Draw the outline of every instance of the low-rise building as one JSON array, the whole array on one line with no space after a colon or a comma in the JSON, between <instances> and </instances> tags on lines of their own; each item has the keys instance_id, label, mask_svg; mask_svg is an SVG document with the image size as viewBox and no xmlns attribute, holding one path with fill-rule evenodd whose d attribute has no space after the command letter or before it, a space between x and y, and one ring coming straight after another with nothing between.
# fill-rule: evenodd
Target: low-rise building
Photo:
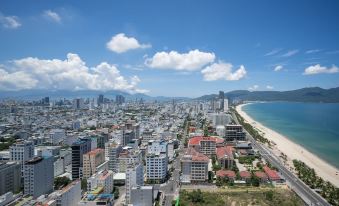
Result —
<instances>
[{"instance_id":1,"label":"low-rise building","mask_svg":"<svg viewBox=\"0 0 339 206\"><path fill-rule=\"evenodd\" d=\"M220 170L216 172L216 176L222 178L223 178L227 177L229 180L230 181L234 182L233 181L235 180L236 176L235 172L231 170Z\"/></svg>"}]
</instances>

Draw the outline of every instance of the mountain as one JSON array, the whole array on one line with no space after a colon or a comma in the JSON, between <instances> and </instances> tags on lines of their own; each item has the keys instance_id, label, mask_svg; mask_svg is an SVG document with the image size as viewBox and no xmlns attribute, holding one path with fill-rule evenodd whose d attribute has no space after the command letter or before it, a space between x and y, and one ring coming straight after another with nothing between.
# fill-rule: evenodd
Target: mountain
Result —
<instances>
[{"instance_id":1,"label":"mountain","mask_svg":"<svg viewBox=\"0 0 339 206\"><path fill-rule=\"evenodd\" d=\"M237 90L225 93L225 95L231 100L255 101L285 101L306 102L323 102L330 103L339 102L339 87L335 88L328 89L324 89L317 87L308 87L310 88L305 88L289 91L257 91ZM219 96L215 94L205 95L196 99L200 100L210 100Z\"/></svg>"},{"instance_id":2,"label":"mountain","mask_svg":"<svg viewBox=\"0 0 339 206\"><path fill-rule=\"evenodd\" d=\"M97 98L99 94L103 94L105 98L114 99L116 95L120 95L124 96L128 100L134 100L138 99L138 100L142 99L148 101L169 101L174 99L177 100L183 100L190 99L185 97L170 97L158 96L154 97L144 94L139 93L133 94L128 93L115 90L107 91L83 90L78 91L58 90L51 91L47 90L22 90L18 91L0 91L0 99L7 99L30 100L38 100L44 97L49 97L52 99L59 99L64 98L68 99L79 98L79 97L84 98Z\"/></svg>"}]
</instances>

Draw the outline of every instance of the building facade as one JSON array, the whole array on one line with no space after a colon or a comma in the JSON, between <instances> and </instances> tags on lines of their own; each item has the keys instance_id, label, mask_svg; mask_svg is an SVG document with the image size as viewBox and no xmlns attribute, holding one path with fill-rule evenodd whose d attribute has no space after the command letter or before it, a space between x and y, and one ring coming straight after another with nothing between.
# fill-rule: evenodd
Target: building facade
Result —
<instances>
[{"instance_id":1,"label":"building facade","mask_svg":"<svg viewBox=\"0 0 339 206\"><path fill-rule=\"evenodd\" d=\"M16 192L20 190L21 186L21 167L20 163L16 162L0 162L0 195L2 195L8 192Z\"/></svg>"},{"instance_id":2,"label":"building facade","mask_svg":"<svg viewBox=\"0 0 339 206\"><path fill-rule=\"evenodd\" d=\"M32 159L25 162L24 167L24 194L26 195L30 195L34 198L38 197L44 194L48 194L52 192L53 190L53 178L54 174L53 163L53 158L49 157L45 158L41 157L36 157Z\"/></svg>"}]
</instances>

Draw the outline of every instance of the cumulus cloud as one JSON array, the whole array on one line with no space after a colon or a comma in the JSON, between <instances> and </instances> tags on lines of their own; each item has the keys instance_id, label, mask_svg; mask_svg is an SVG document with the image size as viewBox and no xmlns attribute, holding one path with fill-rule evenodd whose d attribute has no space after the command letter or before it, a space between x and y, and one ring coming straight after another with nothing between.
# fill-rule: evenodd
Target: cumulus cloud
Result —
<instances>
[{"instance_id":1,"label":"cumulus cloud","mask_svg":"<svg viewBox=\"0 0 339 206\"><path fill-rule=\"evenodd\" d=\"M41 59L30 57L12 61L10 66L3 66L0 70L0 90L7 90L38 89L76 90L118 90L133 93L144 93L148 90L139 89L137 86L140 80L137 76L133 76L128 80L120 74L120 71L113 65L103 62L94 67L88 67L84 61L76 54L68 53L66 60L52 59Z\"/></svg>"},{"instance_id":2,"label":"cumulus cloud","mask_svg":"<svg viewBox=\"0 0 339 206\"><path fill-rule=\"evenodd\" d=\"M339 68L338 67L334 65L330 68L324 67L326 66L322 66L319 64L315 64L317 65L310 66L305 69L303 75L311 75L323 73L329 73L327 74L335 73L339 72Z\"/></svg>"},{"instance_id":3,"label":"cumulus cloud","mask_svg":"<svg viewBox=\"0 0 339 206\"><path fill-rule=\"evenodd\" d=\"M119 33L111 38L111 39L106 45L108 49L114 52L119 53L123 53L129 50L144 48L150 48L151 46L151 44L140 44L137 39L136 39L132 37L128 37L123 33Z\"/></svg>"},{"instance_id":4,"label":"cumulus cloud","mask_svg":"<svg viewBox=\"0 0 339 206\"><path fill-rule=\"evenodd\" d=\"M242 64L239 69L238 69L232 73L232 72L233 65L229 63L218 62L220 63L215 63L203 69L201 72L205 81L225 80L232 81L236 80L240 80L241 78L245 77L246 73L247 73L245 68Z\"/></svg>"},{"instance_id":5,"label":"cumulus cloud","mask_svg":"<svg viewBox=\"0 0 339 206\"><path fill-rule=\"evenodd\" d=\"M289 50L289 51L282 55L280 56L283 57L290 57L300 52L298 51L300 50Z\"/></svg>"},{"instance_id":6,"label":"cumulus cloud","mask_svg":"<svg viewBox=\"0 0 339 206\"><path fill-rule=\"evenodd\" d=\"M255 91L260 87L258 85L254 85L250 87L247 89L250 91Z\"/></svg>"},{"instance_id":7,"label":"cumulus cloud","mask_svg":"<svg viewBox=\"0 0 339 206\"><path fill-rule=\"evenodd\" d=\"M1 12L0 14L0 22L4 28L13 29L15 29L21 26L21 22L20 24L19 19L17 16L4 16Z\"/></svg>"},{"instance_id":8,"label":"cumulus cloud","mask_svg":"<svg viewBox=\"0 0 339 206\"><path fill-rule=\"evenodd\" d=\"M50 10L47 10L43 12L43 15L48 19L58 23L61 23L61 18L59 14Z\"/></svg>"},{"instance_id":9,"label":"cumulus cloud","mask_svg":"<svg viewBox=\"0 0 339 206\"><path fill-rule=\"evenodd\" d=\"M268 85L267 84L266 89L271 90L275 89L274 88L273 86Z\"/></svg>"},{"instance_id":10,"label":"cumulus cloud","mask_svg":"<svg viewBox=\"0 0 339 206\"><path fill-rule=\"evenodd\" d=\"M197 50L192 50L187 53L179 53L176 51L164 52L166 51L158 52L152 57L145 60L145 64L149 67L159 69L168 69L181 70L192 71L199 70L204 66L215 61L215 54L213 53L206 52L202 52L196 49Z\"/></svg>"},{"instance_id":11,"label":"cumulus cloud","mask_svg":"<svg viewBox=\"0 0 339 206\"><path fill-rule=\"evenodd\" d=\"M283 66L281 65L277 65L274 69L274 71L279 71L283 69Z\"/></svg>"}]
</instances>

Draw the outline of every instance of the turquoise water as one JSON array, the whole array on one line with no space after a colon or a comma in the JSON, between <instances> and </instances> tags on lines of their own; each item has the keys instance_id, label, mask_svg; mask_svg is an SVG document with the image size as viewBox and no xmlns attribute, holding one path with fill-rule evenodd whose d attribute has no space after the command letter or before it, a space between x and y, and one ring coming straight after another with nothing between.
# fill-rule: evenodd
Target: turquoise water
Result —
<instances>
[{"instance_id":1,"label":"turquoise water","mask_svg":"<svg viewBox=\"0 0 339 206\"><path fill-rule=\"evenodd\" d=\"M268 103L254 103L243 106L243 110L256 121L257 121L279 133L284 135L294 142L299 144L308 150L339 169L339 104L311 103L272 102Z\"/></svg>"}]
</instances>

